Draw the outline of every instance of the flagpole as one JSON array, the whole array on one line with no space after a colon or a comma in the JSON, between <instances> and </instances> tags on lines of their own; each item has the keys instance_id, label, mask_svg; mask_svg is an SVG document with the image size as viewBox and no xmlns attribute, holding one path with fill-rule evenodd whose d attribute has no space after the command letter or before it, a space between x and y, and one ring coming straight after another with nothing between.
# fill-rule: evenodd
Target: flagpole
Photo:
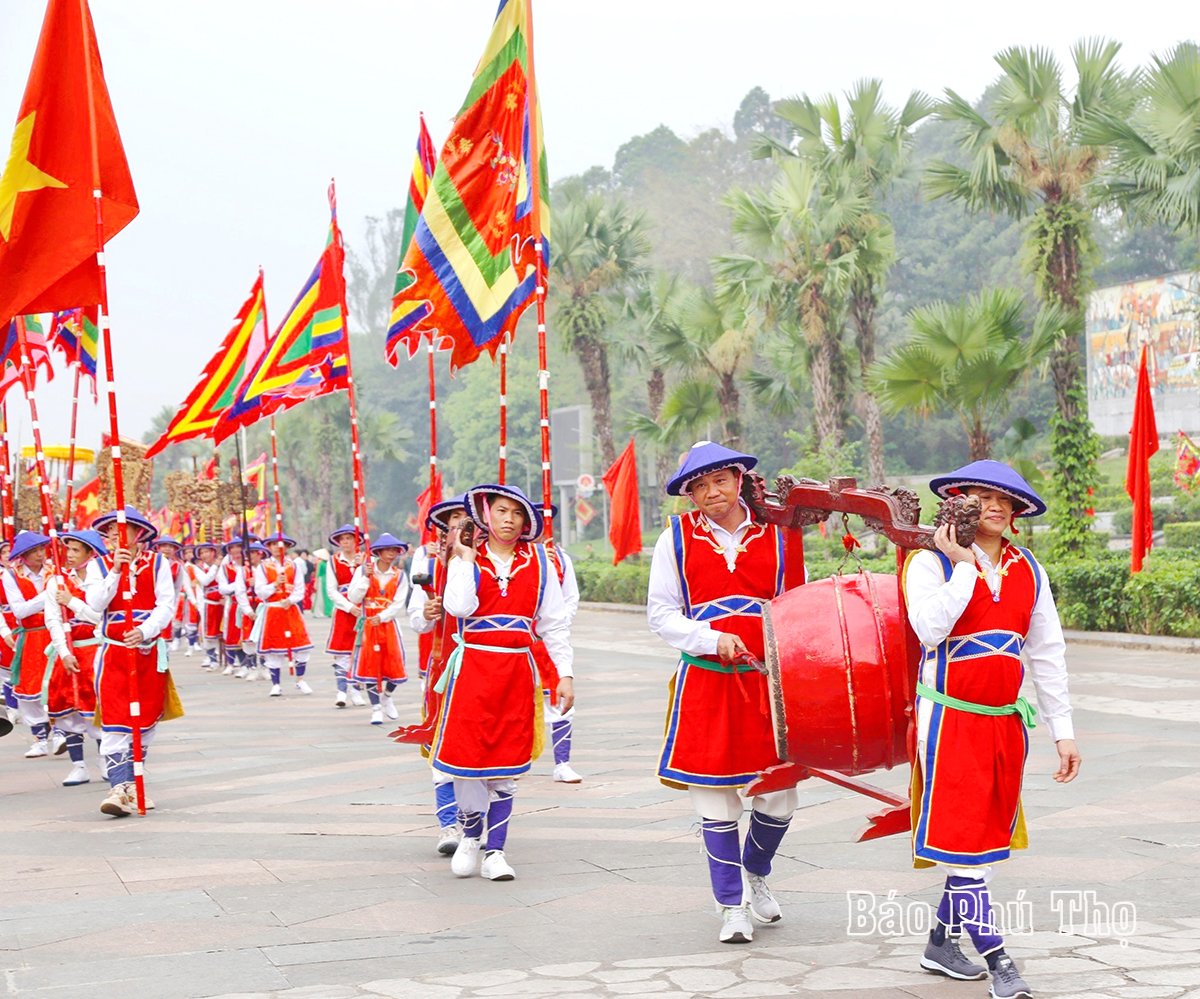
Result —
<instances>
[{"instance_id":1,"label":"flagpole","mask_svg":"<svg viewBox=\"0 0 1200 999\"><path fill-rule=\"evenodd\" d=\"M269 419L269 431L271 450L271 465L272 469L275 512L275 527L274 534L282 535L284 531L284 522L279 477L276 424L274 414Z\"/></svg>"},{"instance_id":2,"label":"flagpole","mask_svg":"<svg viewBox=\"0 0 1200 999\"><path fill-rule=\"evenodd\" d=\"M438 474L437 441L437 413L436 390L435 347L432 332L428 339L427 350L428 364L429 402L430 430L430 447L429 466L431 495ZM425 525L420 525L418 529L423 532Z\"/></svg>"},{"instance_id":3,"label":"flagpole","mask_svg":"<svg viewBox=\"0 0 1200 999\"><path fill-rule=\"evenodd\" d=\"M13 479L10 461L7 412L7 402L0 403L0 526L2 526L2 540L11 544L15 534Z\"/></svg>"},{"instance_id":4,"label":"flagpole","mask_svg":"<svg viewBox=\"0 0 1200 999\"><path fill-rule=\"evenodd\" d=\"M544 533L547 540L553 540L551 463L549 405L549 376L547 356L545 301L546 297L546 273L541 219L540 160L541 140L534 61L534 48L532 0L526 0L525 12L527 47L527 94L530 134L530 177L531 211L535 253L537 334L539 369L538 373L541 444Z\"/></svg>"},{"instance_id":5,"label":"flagpole","mask_svg":"<svg viewBox=\"0 0 1200 999\"><path fill-rule=\"evenodd\" d=\"M79 394L81 378L80 366L75 364L74 377L66 478L67 484L63 515L63 522L75 527L72 507L74 471L75 467L77 426L77 419L79 404Z\"/></svg>"},{"instance_id":6,"label":"flagpole","mask_svg":"<svg viewBox=\"0 0 1200 999\"><path fill-rule=\"evenodd\" d=\"M80 18L85 27L83 32L84 54L83 64L86 87L96 236L96 258L99 288L98 325L105 358L105 390L108 401L112 469L119 547L128 550L128 528L125 507L125 495L110 325L105 255L103 200L89 32L86 28L90 21L87 0L79 0ZM128 661L133 766L138 813L145 816L145 792L140 708L141 698L136 655L130 655ZM133 628L131 566L127 564L120 568L120 588L126 627Z\"/></svg>"},{"instance_id":7,"label":"flagpole","mask_svg":"<svg viewBox=\"0 0 1200 999\"><path fill-rule=\"evenodd\" d=\"M51 563L59 585L66 586L62 576L62 562L57 527L53 512L53 505L35 394L35 371L28 349L27 334L24 316L16 316L16 322L20 356L22 360L21 378L30 410L32 433L34 444L34 462L38 480L38 489L42 515L43 532L49 537L49 550ZM69 651L71 647L69 628L63 629Z\"/></svg>"},{"instance_id":8,"label":"flagpole","mask_svg":"<svg viewBox=\"0 0 1200 999\"><path fill-rule=\"evenodd\" d=\"M335 182L332 178L329 189L332 235L337 249L339 301L343 334L346 338L347 385L350 416L352 452L352 481L355 510L354 517L355 528L363 535L366 556L370 557L370 538L365 495L365 483L362 464L356 391L351 357L344 276L341 272L343 251L340 230L337 223Z\"/></svg>"},{"instance_id":9,"label":"flagpole","mask_svg":"<svg viewBox=\"0 0 1200 999\"><path fill-rule=\"evenodd\" d=\"M499 351L499 445L498 477L497 482L502 485L506 483L507 443L507 366L510 338L509 334L506 330L502 335Z\"/></svg>"}]
</instances>

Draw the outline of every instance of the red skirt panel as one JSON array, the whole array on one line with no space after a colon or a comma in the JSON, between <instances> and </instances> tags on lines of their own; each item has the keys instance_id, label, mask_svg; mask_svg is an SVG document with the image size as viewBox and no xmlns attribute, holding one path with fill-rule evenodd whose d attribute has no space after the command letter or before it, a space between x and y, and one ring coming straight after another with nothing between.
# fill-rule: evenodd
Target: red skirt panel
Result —
<instances>
[{"instance_id":1,"label":"red skirt panel","mask_svg":"<svg viewBox=\"0 0 1200 999\"><path fill-rule=\"evenodd\" d=\"M266 608L261 637L258 646L258 653L263 654L280 654L310 651L313 647L299 608L292 604L286 607L268 603Z\"/></svg>"},{"instance_id":2,"label":"red skirt panel","mask_svg":"<svg viewBox=\"0 0 1200 999\"><path fill-rule=\"evenodd\" d=\"M96 710L100 717L101 728L105 731L131 732L133 723L130 714L130 702L133 698L130 680L130 666L136 663L137 675L137 695L140 704L139 727L143 732L151 729L162 718L167 698L170 673L157 671L157 655L155 650L130 649L107 643L100 646L95 662L96 695Z\"/></svg>"},{"instance_id":3,"label":"red skirt panel","mask_svg":"<svg viewBox=\"0 0 1200 999\"><path fill-rule=\"evenodd\" d=\"M51 643L49 632L44 625L25 632L23 636L18 633L13 634L18 643L14 659L14 693L19 699L37 700L41 698L47 664L46 652ZM19 652L19 662L15 657Z\"/></svg>"},{"instance_id":4,"label":"red skirt panel","mask_svg":"<svg viewBox=\"0 0 1200 999\"><path fill-rule=\"evenodd\" d=\"M406 679L404 653L397 626L392 622L386 622L375 626L364 625L361 642L351 670L351 679L355 682L374 684L384 681L399 683Z\"/></svg>"},{"instance_id":5,"label":"red skirt panel","mask_svg":"<svg viewBox=\"0 0 1200 999\"><path fill-rule=\"evenodd\" d=\"M89 643L96 641L94 636L77 636L72 635L72 647L79 666L79 672L74 675L65 669L61 659L56 657L53 663L47 697L47 706L49 715L56 718L75 712L88 716L94 714L96 702L94 665L99 649L99 644L79 644L80 640Z\"/></svg>"},{"instance_id":6,"label":"red skirt panel","mask_svg":"<svg viewBox=\"0 0 1200 999\"><path fill-rule=\"evenodd\" d=\"M682 662L669 685L670 698L663 749L658 770L660 781L671 787L691 785L718 787L740 787L754 779L758 772L782 762L777 755L769 709L767 677L756 671L734 673L720 672Z\"/></svg>"},{"instance_id":7,"label":"red skirt panel","mask_svg":"<svg viewBox=\"0 0 1200 999\"><path fill-rule=\"evenodd\" d=\"M356 638L358 618L351 614L341 610L333 610L330 633L325 650L330 655L351 655L354 649Z\"/></svg>"},{"instance_id":8,"label":"red skirt panel","mask_svg":"<svg viewBox=\"0 0 1200 999\"><path fill-rule=\"evenodd\" d=\"M541 696L531 655L525 647L508 652L487 652L466 649L457 676L451 675L441 704L431 752L431 764L434 769L461 778L496 779L515 776L529 771L535 756L535 729L540 735Z\"/></svg>"}]
</instances>

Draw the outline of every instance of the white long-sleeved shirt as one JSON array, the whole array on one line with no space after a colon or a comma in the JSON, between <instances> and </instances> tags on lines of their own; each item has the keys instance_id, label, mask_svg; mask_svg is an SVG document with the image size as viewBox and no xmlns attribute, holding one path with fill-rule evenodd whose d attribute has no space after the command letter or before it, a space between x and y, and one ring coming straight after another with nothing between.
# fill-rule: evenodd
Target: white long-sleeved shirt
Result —
<instances>
[{"instance_id":1,"label":"white long-sleeved shirt","mask_svg":"<svg viewBox=\"0 0 1200 999\"><path fill-rule=\"evenodd\" d=\"M394 564L387 574L382 573L376 564L376 572L383 586L398 572L402 578L401 583L397 588L396 594L379 616L380 622L395 622L404 611L410 584L402 566ZM368 592L370 581L359 566L355 571L346 594L351 604L357 606L362 604Z\"/></svg>"},{"instance_id":2,"label":"white long-sleeved shirt","mask_svg":"<svg viewBox=\"0 0 1200 999\"><path fill-rule=\"evenodd\" d=\"M158 557L154 583L155 605L146 620L137 625L143 636L143 645L155 641L173 619L175 607L175 587L168 559ZM88 563L84 579L84 588L87 605L93 610L102 613L107 610L117 596L121 572L115 569L102 574L100 559L93 559ZM120 611L120 603L115 610Z\"/></svg>"},{"instance_id":3,"label":"white long-sleeved shirt","mask_svg":"<svg viewBox=\"0 0 1200 999\"><path fill-rule=\"evenodd\" d=\"M267 580L265 569L267 565L274 565L280 574L281 582L288 562L295 564L295 575L293 584L286 600L274 603L274 606L284 607L294 605L298 606L302 604L305 590L304 573L301 563L286 558L282 564L273 557L255 567L253 576L255 592L262 601L268 601L276 593L276 584Z\"/></svg>"},{"instance_id":4,"label":"white long-sleeved shirt","mask_svg":"<svg viewBox=\"0 0 1200 999\"><path fill-rule=\"evenodd\" d=\"M711 656L716 654L720 631L703 622L692 620L685 615L683 592L673 548L672 532L668 527L658 538L652 555L647 596L647 617L651 631L673 648L692 656ZM727 565L732 569L736 564L739 544L751 525L750 510L742 503L744 519L732 533L707 518L713 540L719 543Z\"/></svg>"},{"instance_id":5,"label":"white long-sleeved shirt","mask_svg":"<svg viewBox=\"0 0 1200 999\"><path fill-rule=\"evenodd\" d=\"M224 596L231 597L239 612L245 617L252 617L253 613L249 601L245 577L244 566L234 562L227 555L222 563L222 569L218 577L218 592ZM231 566L237 570L234 579L230 582L226 570Z\"/></svg>"},{"instance_id":6,"label":"white long-sleeved shirt","mask_svg":"<svg viewBox=\"0 0 1200 999\"><path fill-rule=\"evenodd\" d=\"M209 565L202 562L193 563L196 567L194 580L197 590L197 594L200 600L204 600L203 593L204 587L212 583L221 567L221 562L218 560Z\"/></svg>"},{"instance_id":7,"label":"white long-sleeved shirt","mask_svg":"<svg viewBox=\"0 0 1200 999\"><path fill-rule=\"evenodd\" d=\"M57 578L52 576L47 583L45 591L46 596L45 615L46 626L59 657L65 657L70 654L62 611L62 607L58 602L56 596L59 586ZM74 617L94 625L100 625L102 618L101 613L89 607L85 601L73 595L67 607ZM74 569L76 581L82 586L84 579Z\"/></svg>"},{"instance_id":8,"label":"white long-sleeved shirt","mask_svg":"<svg viewBox=\"0 0 1200 999\"><path fill-rule=\"evenodd\" d=\"M573 652L570 642L570 621L560 585L549 585L558 581L552 566L548 565L545 570L555 578L548 580L543 593L542 604L534 620L534 625L558 671L560 677L573 677ZM466 618L474 614L479 605L475 576L476 564L453 556L449 564L443 602L445 612L457 618ZM504 560L493 555L489 549L488 554L494 564L503 564Z\"/></svg>"},{"instance_id":9,"label":"white long-sleeved shirt","mask_svg":"<svg viewBox=\"0 0 1200 999\"><path fill-rule=\"evenodd\" d=\"M28 617L44 612L46 600L45 593L46 582L49 575L44 569L36 573L30 572L25 566L15 569L11 568L2 574L6 602L19 623ZM34 598L26 599L16 579L18 573L27 579L31 580L38 592Z\"/></svg>"},{"instance_id":10,"label":"white long-sleeved shirt","mask_svg":"<svg viewBox=\"0 0 1200 999\"><path fill-rule=\"evenodd\" d=\"M561 581L561 586L564 603L568 614L568 622L572 625L578 610L580 599L580 593L577 578L573 566L573 561L567 552L561 548L556 548L556 554L561 561L563 569L563 577Z\"/></svg>"},{"instance_id":11,"label":"white long-sleeved shirt","mask_svg":"<svg viewBox=\"0 0 1200 999\"><path fill-rule=\"evenodd\" d=\"M326 594L333 605L335 609L350 613L354 605L347 594L340 592L334 566L335 562L354 568L352 561L345 558L339 553L331 556L325 572L325 586Z\"/></svg>"},{"instance_id":12,"label":"white long-sleeved shirt","mask_svg":"<svg viewBox=\"0 0 1200 999\"><path fill-rule=\"evenodd\" d=\"M945 580L941 562L933 552L919 551L910 561L906 574L906 596L909 619L918 638L926 648L935 648L945 640L971 600L980 569L990 590L996 594L1004 583L987 554L976 544L972 548L980 568L969 562L955 564L950 580ZM1054 740L1074 739L1065 656L1065 640L1049 581L1040 566L1041 583L1021 652L1035 687L1040 720L1045 721ZM923 739L928 728L933 703L921 698L918 710L918 737ZM933 685L935 664L926 664L922 671L922 683Z\"/></svg>"}]
</instances>

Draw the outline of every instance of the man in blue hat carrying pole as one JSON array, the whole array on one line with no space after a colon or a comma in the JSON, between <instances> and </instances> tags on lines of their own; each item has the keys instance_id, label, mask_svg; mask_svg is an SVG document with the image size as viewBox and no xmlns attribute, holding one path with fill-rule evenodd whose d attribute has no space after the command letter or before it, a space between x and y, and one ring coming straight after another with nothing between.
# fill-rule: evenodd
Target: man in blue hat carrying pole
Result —
<instances>
[{"instance_id":1,"label":"man in blue hat carrying pole","mask_svg":"<svg viewBox=\"0 0 1200 999\"><path fill-rule=\"evenodd\" d=\"M328 561L324 579L327 598L332 606L331 625L325 651L331 655L336 687L335 706L342 709L349 703L359 707L366 703L359 686L349 682L348 678L361 609L347 598L347 591L356 570L363 562L364 554L360 551L361 533L353 524L347 523L332 532L328 539L333 550Z\"/></svg>"},{"instance_id":2,"label":"man in blue hat carrying pole","mask_svg":"<svg viewBox=\"0 0 1200 999\"><path fill-rule=\"evenodd\" d=\"M666 786L687 790L701 822L712 889L722 920L719 941L740 944L753 940L753 921L776 923L783 915L765 880L799 799L795 788L754 797L744 848L739 841L739 825L746 803L738 791L761 771L780 762L776 752L765 676L745 660L765 658L761 607L784 590L784 534L772 524L758 523L741 497L742 476L757 464L757 458L705 440L691 447L667 487L668 495L687 496L696 508L672 519L656 543L651 565L647 605L650 629L680 653L680 664L670 684L666 734L657 772Z\"/></svg>"},{"instance_id":3,"label":"man in blue hat carrying pole","mask_svg":"<svg viewBox=\"0 0 1200 999\"><path fill-rule=\"evenodd\" d=\"M1000 926L996 925L987 885L994 864L1010 859L1011 851L1028 845L1020 795L1030 728L1035 727L1034 710L1018 695L1027 665L1034 683L1041 717L1054 741L1060 764L1053 780L1067 784L1078 774L1081 760L1074 738L1065 662L1065 641L1046 574L1028 549L1016 546L1005 537L1007 530L1017 534L1016 519L1045 513L1045 504L1021 476L1003 463L984 460L931 480L937 496L972 495L982 503L979 530L970 548L959 543L953 524L941 526L935 534L936 552L919 551L910 556L903 577L909 620L924 649L917 691L917 756L913 793L913 854L915 867L945 866L948 874L935 925L920 963L924 969L960 980L991 977L990 995L999 999L1033 995L1005 948ZM956 940L964 927L988 968L967 960Z\"/></svg>"}]
</instances>

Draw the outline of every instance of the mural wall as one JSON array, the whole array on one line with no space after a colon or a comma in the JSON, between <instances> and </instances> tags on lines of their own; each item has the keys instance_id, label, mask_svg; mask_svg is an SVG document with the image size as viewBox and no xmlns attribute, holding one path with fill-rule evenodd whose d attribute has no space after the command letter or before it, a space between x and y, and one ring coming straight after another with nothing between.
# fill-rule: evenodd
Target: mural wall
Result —
<instances>
[{"instance_id":1,"label":"mural wall","mask_svg":"<svg viewBox=\"0 0 1200 999\"><path fill-rule=\"evenodd\" d=\"M1182 272L1100 289L1089 296L1086 314L1086 333L1089 414L1098 432L1104 435L1127 435L1131 423L1141 347L1146 346L1158 430L1165 437L1181 429L1190 434L1200 433L1200 335L1197 328L1200 309L1200 272Z\"/></svg>"}]
</instances>

